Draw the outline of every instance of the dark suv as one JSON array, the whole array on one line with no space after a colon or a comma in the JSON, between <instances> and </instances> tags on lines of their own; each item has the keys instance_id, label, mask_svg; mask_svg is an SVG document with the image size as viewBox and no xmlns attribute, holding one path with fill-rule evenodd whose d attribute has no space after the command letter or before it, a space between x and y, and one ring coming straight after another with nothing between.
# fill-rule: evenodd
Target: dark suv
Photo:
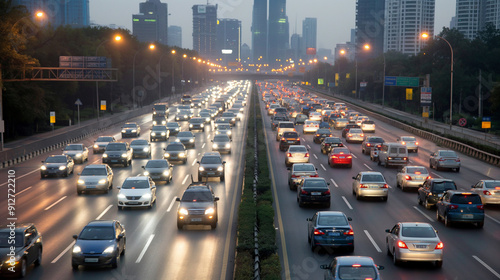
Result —
<instances>
[{"instance_id":1,"label":"dark suv","mask_svg":"<svg viewBox=\"0 0 500 280\"><path fill-rule=\"evenodd\" d=\"M106 147L106 149L102 157L102 164L121 164L125 167L131 165L132 161L133 151L127 142L116 142L114 143L109 143Z\"/></svg>"},{"instance_id":2,"label":"dark suv","mask_svg":"<svg viewBox=\"0 0 500 280\"><path fill-rule=\"evenodd\" d=\"M361 127L355 124L347 124L342 130L342 137L345 138L349 129L354 128L361 128Z\"/></svg>"},{"instance_id":3,"label":"dark suv","mask_svg":"<svg viewBox=\"0 0 500 280\"><path fill-rule=\"evenodd\" d=\"M484 207L478 194L469 192L453 191L449 190L444 195L436 204L437 210L436 216L438 220L444 219L445 226L450 226L452 222L469 223L475 224L477 228L482 228L484 224Z\"/></svg>"},{"instance_id":4,"label":"dark suv","mask_svg":"<svg viewBox=\"0 0 500 280\"><path fill-rule=\"evenodd\" d=\"M177 214L177 226L179 230L183 229L184 225L210 225L212 229L216 228L218 219L217 204L219 198L215 196L211 187L205 183L199 182L192 182L187 188L181 198L176 198L176 201L180 201Z\"/></svg>"},{"instance_id":5,"label":"dark suv","mask_svg":"<svg viewBox=\"0 0 500 280\"><path fill-rule=\"evenodd\" d=\"M225 177L225 161L222 161L222 158L219 152L207 152L203 154L203 155L200 161L196 162L199 164L198 175L198 181L202 181L202 178L211 177L219 177L220 181L224 181Z\"/></svg>"},{"instance_id":6,"label":"dark suv","mask_svg":"<svg viewBox=\"0 0 500 280\"><path fill-rule=\"evenodd\" d=\"M284 151L287 150L290 145L300 145L300 138L297 132L285 132L282 134L282 138L281 136L279 146L280 151Z\"/></svg>"},{"instance_id":7,"label":"dark suv","mask_svg":"<svg viewBox=\"0 0 500 280\"><path fill-rule=\"evenodd\" d=\"M424 205L426 209L430 209L435 206L439 199L443 196L446 191L451 190L457 190L457 186L453 180L447 179L431 178L433 179L427 179L424 184L419 187L418 192L418 204Z\"/></svg>"}]
</instances>

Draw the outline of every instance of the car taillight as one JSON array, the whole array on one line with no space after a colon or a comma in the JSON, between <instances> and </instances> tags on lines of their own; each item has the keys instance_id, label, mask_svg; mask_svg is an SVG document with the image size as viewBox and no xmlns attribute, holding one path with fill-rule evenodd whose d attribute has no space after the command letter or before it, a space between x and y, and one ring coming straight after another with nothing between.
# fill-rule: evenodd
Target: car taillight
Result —
<instances>
[{"instance_id":1,"label":"car taillight","mask_svg":"<svg viewBox=\"0 0 500 280\"><path fill-rule=\"evenodd\" d=\"M364 134L359 135L362 137L364 137Z\"/></svg>"},{"instance_id":2,"label":"car taillight","mask_svg":"<svg viewBox=\"0 0 500 280\"><path fill-rule=\"evenodd\" d=\"M317 174L313 175L309 176L311 177L319 177L319 175Z\"/></svg>"},{"instance_id":3,"label":"car taillight","mask_svg":"<svg viewBox=\"0 0 500 280\"><path fill-rule=\"evenodd\" d=\"M443 249L444 247L444 246L443 242L439 242L435 247L435 249Z\"/></svg>"},{"instance_id":4,"label":"car taillight","mask_svg":"<svg viewBox=\"0 0 500 280\"><path fill-rule=\"evenodd\" d=\"M372 145L369 143L367 143L366 146L369 147Z\"/></svg>"},{"instance_id":5,"label":"car taillight","mask_svg":"<svg viewBox=\"0 0 500 280\"><path fill-rule=\"evenodd\" d=\"M309 157L309 153L307 153L306 152L305 157Z\"/></svg>"},{"instance_id":6,"label":"car taillight","mask_svg":"<svg viewBox=\"0 0 500 280\"><path fill-rule=\"evenodd\" d=\"M330 195L330 193L331 195L330 190L325 191L323 194L326 195Z\"/></svg>"},{"instance_id":7,"label":"car taillight","mask_svg":"<svg viewBox=\"0 0 500 280\"><path fill-rule=\"evenodd\" d=\"M398 241L398 247L401 248L408 248L406 244L402 241Z\"/></svg>"},{"instance_id":8,"label":"car taillight","mask_svg":"<svg viewBox=\"0 0 500 280\"><path fill-rule=\"evenodd\" d=\"M305 190L301 190L301 194L307 195L309 193Z\"/></svg>"},{"instance_id":9,"label":"car taillight","mask_svg":"<svg viewBox=\"0 0 500 280\"><path fill-rule=\"evenodd\" d=\"M419 143L417 142L415 142L415 145L419 145Z\"/></svg>"},{"instance_id":10,"label":"car taillight","mask_svg":"<svg viewBox=\"0 0 500 280\"><path fill-rule=\"evenodd\" d=\"M348 136L349 137L351 137L353 135L349 133Z\"/></svg>"},{"instance_id":11,"label":"car taillight","mask_svg":"<svg viewBox=\"0 0 500 280\"><path fill-rule=\"evenodd\" d=\"M319 137L321 135L317 134L316 137Z\"/></svg>"},{"instance_id":12,"label":"car taillight","mask_svg":"<svg viewBox=\"0 0 500 280\"><path fill-rule=\"evenodd\" d=\"M406 161L408 159L405 157L402 159Z\"/></svg>"},{"instance_id":13,"label":"car taillight","mask_svg":"<svg viewBox=\"0 0 500 280\"><path fill-rule=\"evenodd\" d=\"M412 180L411 176L407 175L405 176L405 180Z\"/></svg>"},{"instance_id":14,"label":"car taillight","mask_svg":"<svg viewBox=\"0 0 500 280\"><path fill-rule=\"evenodd\" d=\"M458 205L451 204L447 206L449 207L447 208L452 209L458 209Z\"/></svg>"},{"instance_id":15,"label":"car taillight","mask_svg":"<svg viewBox=\"0 0 500 280\"><path fill-rule=\"evenodd\" d=\"M302 176L296 175L291 175L291 178L299 178Z\"/></svg>"},{"instance_id":16,"label":"car taillight","mask_svg":"<svg viewBox=\"0 0 500 280\"><path fill-rule=\"evenodd\" d=\"M346 157L349 159L352 159L352 156L350 155Z\"/></svg>"},{"instance_id":17,"label":"car taillight","mask_svg":"<svg viewBox=\"0 0 500 280\"><path fill-rule=\"evenodd\" d=\"M354 233L352 229L348 230L350 231L346 231L345 230L344 235L354 235Z\"/></svg>"},{"instance_id":18,"label":"car taillight","mask_svg":"<svg viewBox=\"0 0 500 280\"><path fill-rule=\"evenodd\" d=\"M362 184L361 183L360 188L368 188L368 186Z\"/></svg>"},{"instance_id":19,"label":"car taillight","mask_svg":"<svg viewBox=\"0 0 500 280\"><path fill-rule=\"evenodd\" d=\"M454 160L457 162L460 162L460 159L458 158Z\"/></svg>"},{"instance_id":20,"label":"car taillight","mask_svg":"<svg viewBox=\"0 0 500 280\"><path fill-rule=\"evenodd\" d=\"M291 153L287 153L287 157L292 157Z\"/></svg>"},{"instance_id":21,"label":"car taillight","mask_svg":"<svg viewBox=\"0 0 500 280\"><path fill-rule=\"evenodd\" d=\"M326 234L322 231L317 229L314 230L314 235L324 235Z\"/></svg>"},{"instance_id":22,"label":"car taillight","mask_svg":"<svg viewBox=\"0 0 500 280\"><path fill-rule=\"evenodd\" d=\"M331 158L333 159L338 158L338 157L334 155L333 154Z\"/></svg>"},{"instance_id":23,"label":"car taillight","mask_svg":"<svg viewBox=\"0 0 500 280\"><path fill-rule=\"evenodd\" d=\"M488 191L487 190L483 190L483 194L486 195L490 195L492 194Z\"/></svg>"},{"instance_id":24,"label":"car taillight","mask_svg":"<svg viewBox=\"0 0 500 280\"><path fill-rule=\"evenodd\" d=\"M400 144L405 145L406 145L406 142L403 142Z\"/></svg>"},{"instance_id":25,"label":"car taillight","mask_svg":"<svg viewBox=\"0 0 500 280\"><path fill-rule=\"evenodd\" d=\"M439 161L445 161L445 159L444 158L440 158Z\"/></svg>"},{"instance_id":26,"label":"car taillight","mask_svg":"<svg viewBox=\"0 0 500 280\"><path fill-rule=\"evenodd\" d=\"M381 186L381 188L388 188L388 184L383 184L385 185Z\"/></svg>"}]
</instances>

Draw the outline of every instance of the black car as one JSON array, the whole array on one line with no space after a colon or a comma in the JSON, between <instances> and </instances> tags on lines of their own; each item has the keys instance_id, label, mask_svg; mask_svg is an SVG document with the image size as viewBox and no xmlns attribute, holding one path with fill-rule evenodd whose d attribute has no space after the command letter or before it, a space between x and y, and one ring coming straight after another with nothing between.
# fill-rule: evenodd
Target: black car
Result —
<instances>
[{"instance_id":1,"label":"black car","mask_svg":"<svg viewBox=\"0 0 500 280\"><path fill-rule=\"evenodd\" d=\"M133 151L128 142L115 142L107 145L106 149L102 157L102 164L122 164L125 168L132 164Z\"/></svg>"},{"instance_id":2,"label":"black car","mask_svg":"<svg viewBox=\"0 0 500 280\"><path fill-rule=\"evenodd\" d=\"M345 138L349 129L354 128L359 128L361 127L355 124L347 124L342 130L342 137Z\"/></svg>"},{"instance_id":3,"label":"black car","mask_svg":"<svg viewBox=\"0 0 500 280\"><path fill-rule=\"evenodd\" d=\"M331 148L339 147L343 147L344 145L339 137L326 137L321 143L321 152L324 154L328 154L333 149Z\"/></svg>"},{"instance_id":4,"label":"black car","mask_svg":"<svg viewBox=\"0 0 500 280\"><path fill-rule=\"evenodd\" d=\"M12 226L7 226L0 228L0 259L1 263L0 268L0 276L5 275L14 275L21 278L26 276L27 267L33 264L37 266L41 265L43 247L41 234L38 231L33 223L27 223L23 224L19 223ZM8 254L15 253L12 255Z\"/></svg>"},{"instance_id":5,"label":"black car","mask_svg":"<svg viewBox=\"0 0 500 280\"><path fill-rule=\"evenodd\" d=\"M145 166L141 166L144 170L144 174L145 176L149 176L152 180L157 181L165 181L165 183L169 183L172 179L173 170L173 166L165 159L154 159L148 161Z\"/></svg>"},{"instance_id":6,"label":"black car","mask_svg":"<svg viewBox=\"0 0 500 280\"><path fill-rule=\"evenodd\" d=\"M424 205L426 209L430 209L435 206L439 199L443 196L446 191L451 190L457 190L457 187L454 181L449 179L432 178L426 180L422 186L418 190L418 204Z\"/></svg>"},{"instance_id":7,"label":"black car","mask_svg":"<svg viewBox=\"0 0 500 280\"><path fill-rule=\"evenodd\" d=\"M196 117L189 120L189 131L196 130L200 130L204 132L205 130L205 119L200 117Z\"/></svg>"},{"instance_id":8,"label":"black car","mask_svg":"<svg viewBox=\"0 0 500 280\"><path fill-rule=\"evenodd\" d=\"M181 130L181 129L180 125L176 122L167 122L166 127L169 132L169 135L174 136L178 134Z\"/></svg>"},{"instance_id":9,"label":"black car","mask_svg":"<svg viewBox=\"0 0 500 280\"><path fill-rule=\"evenodd\" d=\"M317 130L316 133L313 138L314 143L320 144L326 137L332 137L332 134L330 130L329 129L321 128Z\"/></svg>"},{"instance_id":10,"label":"black car","mask_svg":"<svg viewBox=\"0 0 500 280\"><path fill-rule=\"evenodd\" d=\"M88 266L104 266L109 265L113 268L117 268L118 264L119 258L125 254L126 244L126 231L119 221L113 220L94 220L85 226L79 235L74 235L73 237L76 241L73 247L72 254L72 261L71 263L73 270L77 270L79 265Z\"/></svg>"},{"instance_id":11,"label":"black car","mask_svg":"<svg viewBox=\"0 0 500 280\"><path fill-rule=\"evenodd\" d=\"M191 96L189 95L183 95L181 98L181 103L184 104L191 104Z\"/></svg>"},{"instance_id":12,"label":"black car","mask_svg":"<svg viewBox=\"0 0 500 280\"><path fill-rule=\"evenodd\" d=\"M301 208L305 203L316 204L322 204L326 207L329 208L331 204L331 193L329 187L329 183L323 178L316 177L312 178L304 178L301 183L297 187L297 202Z\"/></svg>"},{"instance_id":13,"label":"black car","mask_svg":"<svg viewBox=\"0 0 500 280\"><path fill-rule=\"evenodd\" d=\"M187 161L187 152L185 147L182 143L178 142L172 142L171 144L170 142L166 148L164 148L164 153L163 158L169 160L169 162L176 161L181 161L184 165Z\"/></svg>"},{"instance_id":14,"label":"black car","mask_svg":"<svg viewBox=\"0 0 500 280\"><path fill-rule=\"evenodd\" d=\"M280 137L279 147L280 151L284 151L287 150L290 145L300 145L300 138L298 133L296 132L284 132L281 138Z\"/></svg>"},{"instance_id":15,"label":"black car","mask_svg":"<svg viewBox=\"0 0 500 280\"><path fill-rule=\"evenodd\" d=\"M210 225L212 229L216 228L218 219L217 202L219 198L215 196L211 187L205 183L199 182L192 182L187 188L181 198L176 198L176 201L180 201L177 214L177 226L179 230L183 229L185 225Z\"/></svg>"},{"instance_id":16,"label":"black car","mask_svg":"<svg viewBox=\"0 0 500 280\"><path fill-rule=\"evenodd\" d=\"M166 124L168 121L165 115L152 115L152 124L155 125L166 125Z\"/></svg>"},{"instance_id":17,"label":"black car","mask_svg":"<svg viewBox=\"0 0 500 280\"><path fill-rule=\"evenodd\" d=\"M73 173L74 169L74 160L67 155L53 155L48 157L47 157L45 161L42 161L43 164L40 169L41 174L41 178L53 175L54 176L58 176L67 177L68 175Z\"/></svg>"},{"instance_id":18,"label":"black car","mask_svg":"<svg viewBox=\"0 0 500 280\"><path fill-rule=\"evenodd\" d=\"M366 137L361 146L362 146L362 153L369 155L372 147L376 147L380 148L381 146L385 141L383 138L376 136L368 136L370 137Z\"/></svg>"}]
</instances>

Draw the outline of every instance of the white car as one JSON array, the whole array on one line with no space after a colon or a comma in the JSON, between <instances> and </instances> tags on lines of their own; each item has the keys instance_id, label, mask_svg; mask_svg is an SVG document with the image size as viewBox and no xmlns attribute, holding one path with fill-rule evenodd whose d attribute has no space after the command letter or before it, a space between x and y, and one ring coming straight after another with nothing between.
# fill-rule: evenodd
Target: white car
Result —
<instances>
[{"instance_id":1,"label":"white car","mask_svg":"<svg viewBox=\"0 0 500 280\"><path fill-rule=\"evenodd\" d=\"M304 123L303 128L303 134L310 133L316 133L316 132L319 128L319 122L310 120L306 120Z\"/></svg>"},{"instance_id":2,"label":"white car","mask_svg":"<svg viewBox=\"0 0 500 280\"><path fill-rule=\"evenodd\" d=\"M363 132L369 132L374 133L376 127L374 122L370 120L365 120L367 121L363 121L360 126Z\"/></svg>"},{"instance_id":3,"label":"white car","mask_svg":"<svg viewBox=\"0 0 500 280\"><path fill-rule=\"evenodd\" d=\"M416 138L412 136L402 136L398 138L397 139L397 140L400 144L405 145L406 145L408 152L413 151L417 153L418 151L418 146L419 144Z\"/></svg>"},{"instance_id":4,"label":"white car","mask_svg":"<svg viewBox=\"0 0 500 280\"><path fill-rule=\"evenodd\" d=\"M151 208L156 201L156 186L153 180L148 176L138 176L136 177L128 177L123 183L121 187L116 188L120 190L117 197L118 199L118 207L121 211L125 207L146 207Z\"/></svg>"},{"instance_id":5,"label":"white car","mask_svg":"<svg viewBox=\"0 0 500 280\"><path fill-rule=\"evenodd\" d=\"M106 164L95 164L85 166L81 173L78 173L79 177L77 181L77 194L80 195L84 191L103 191L108 192L112 188L113 182L113 173L111 168Z\"/></svg>"},{"instance_id":6,"label":"white car","mask_svg":"<svg viewBox=\"0 0 500 280\"><path fill-rule=\"evenodd\" d=\"M314 121L320 121L322 120L322 116L321 113L317 112L311 112L309 115L309 120Z\"/></svg>"}]
</instances>

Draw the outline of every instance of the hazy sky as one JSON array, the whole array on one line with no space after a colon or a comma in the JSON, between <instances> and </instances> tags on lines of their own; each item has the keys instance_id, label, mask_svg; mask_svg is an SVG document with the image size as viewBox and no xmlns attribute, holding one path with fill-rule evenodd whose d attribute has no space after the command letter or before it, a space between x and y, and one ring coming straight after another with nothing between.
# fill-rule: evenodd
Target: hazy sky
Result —
<instances>
[{"instance_id":1,"label":"hazy sky","mask_svg":"<svg viewBox=\"0 0 500 280\"><path fill-rule=\"evenodd\" d=\"M317 40L318 48L334 49L336 44L345 42L350 40L350 30L355 27L355 14L356 0L287 0L287 13L290 25L290 35L294 33L302 34L302 20L306 17L316 17L318 21ZM91 21L97 24L104 25L114 24L132 30L132 14L139 14L139 3L147 0L91 0L90 5L90 13ZM251 29L253 0L209 0L209 4L219 4L218 18L235 18L242 21L242 32L243 42L251 46ZM161 0L168 4L169 18L169 25L178 25L182 27L182 43L184 48L192 48L192 6L196 4L204 4L208 2L201 0ZM436 0L435 23L435 32L439 33L443 26L449 27L450 21L455 12L456 0Z\"/></svg>"}]
</instances>

